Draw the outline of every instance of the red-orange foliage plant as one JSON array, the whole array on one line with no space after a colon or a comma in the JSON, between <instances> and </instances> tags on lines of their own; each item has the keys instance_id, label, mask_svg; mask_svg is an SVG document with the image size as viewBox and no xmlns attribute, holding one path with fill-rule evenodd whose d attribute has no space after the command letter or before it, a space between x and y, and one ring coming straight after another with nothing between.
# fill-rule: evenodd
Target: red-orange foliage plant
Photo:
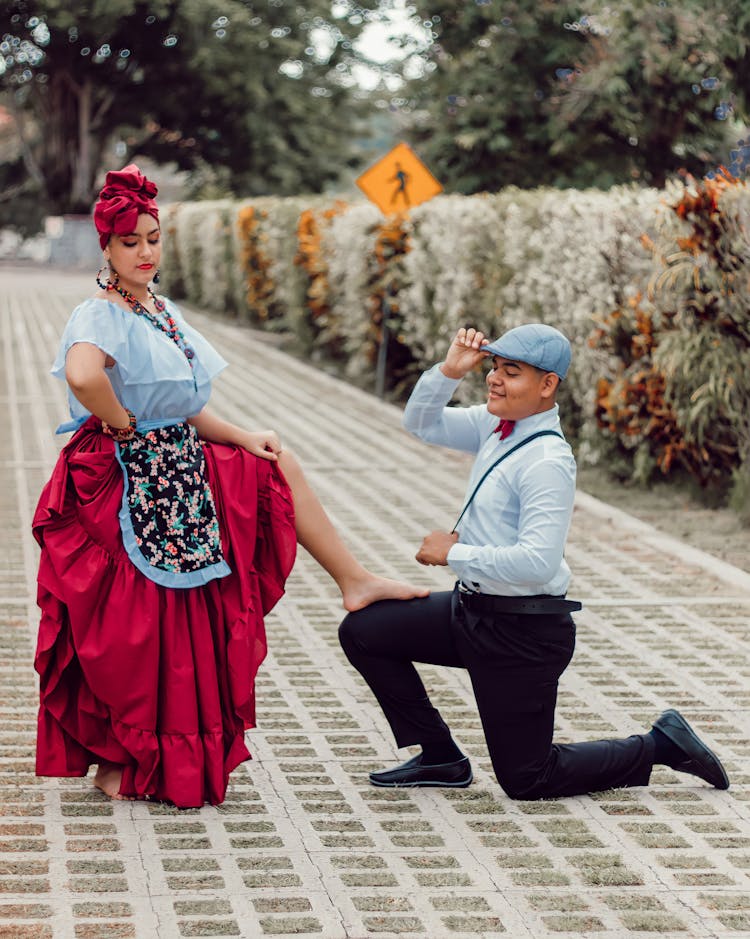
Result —
<instances>
[{"instance_id":1,"label":"red-orange foliage plant","mask_svg":"<svg viewBox=\"0 0 750 939\"><path fill-rule=\"evenodd\" d=\"M341 200L336 200L332 206L318 213L311 209L304 210L300 215L297 227L297 237L298 247L294 263L301 267L307 275L306 304L312 324L318 328L330 327L331 310L330 299L329 270L323 247L323 234L324 226L330 224L333 218L345 210L347 204Z\"/></svg>"},{"instance_id":2,"label":"red-orange foliage plant","mask_svg":"<svg viewBox=\"0 0 750 939\"><path fill-rule=\"evenodd\" d=\"M246 298L248 309L252 318L262 323L267 321L273 317L273 303L275 284L271 275L271 261L264 249L264 238L259 220L267 217L267 213L252 206L246 206L239 211L237 224L242 247L241 256L246 285Z\"/></svg>"},{"instance_id":3,"label":"red-orange foliage plant","mask_svg":"<svg viewBox=\"0 0 750 939\"><path fill-rule=\"evenodd\" d=\"M403 392L404 383L412 383L415 361L403 334L403 322L400 310L399 293L406 281L402 258L411 250L408 216L397 214L389 217L378 226L373 254L370 263L369 294L367 301L370 325L368 332L368 357L374 364L383 341L387 342L387 386L398 395Z\"/></svg>"}]
</instances>

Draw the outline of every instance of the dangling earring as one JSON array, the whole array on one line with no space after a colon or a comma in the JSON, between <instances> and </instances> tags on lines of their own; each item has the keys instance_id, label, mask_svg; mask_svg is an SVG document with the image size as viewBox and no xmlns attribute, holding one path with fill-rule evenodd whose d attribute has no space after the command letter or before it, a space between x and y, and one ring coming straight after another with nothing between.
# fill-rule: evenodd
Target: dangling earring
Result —
<instances>
[{"instance_id":1,"label":"dangling earring","mask_svg":"<svg viewBox=\"0 0 750 939\"><path fill-rule=\"evenodd\" d=\"M119 282L119 274L112 268L110 259L107 259L107 267L100 268L96 276L96 281L98 285L102 290L109 291L116 289ZM108 278L106 283L102 283L100 276L106 268L108 271Z\"/></svg>"},{"instance_id":2,"label":"dangling earring","mask_svg":"<svg viewBox=\"0 0 750 939\"><path fill-rule=\"evenodd\" d=\"M153 284L158 284L160 280L160 273L159 269L157 269L152 279Z\"/></svg>"}]
</instances>

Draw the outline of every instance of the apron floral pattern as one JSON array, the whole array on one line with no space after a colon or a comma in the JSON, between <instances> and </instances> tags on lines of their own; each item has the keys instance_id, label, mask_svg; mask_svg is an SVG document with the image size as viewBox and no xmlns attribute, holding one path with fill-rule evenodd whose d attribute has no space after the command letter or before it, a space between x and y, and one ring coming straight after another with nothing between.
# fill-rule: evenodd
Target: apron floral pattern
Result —
<instances>
[{"instance_id":1,"label":"apron floral pattern","mask_svg":"<svg viewBox=\"0 0 750 939\"><path fill-rule=\"evenodd\" d=\"M196 429L186 421L155 428L136 434L132 440L119 444L119 458L127 478L127 504L135 544L148 565L159 570L175 574L187 574L223 564L219 526L214 500L207 481L203 450Z\"/></svg>"}]
</instances>

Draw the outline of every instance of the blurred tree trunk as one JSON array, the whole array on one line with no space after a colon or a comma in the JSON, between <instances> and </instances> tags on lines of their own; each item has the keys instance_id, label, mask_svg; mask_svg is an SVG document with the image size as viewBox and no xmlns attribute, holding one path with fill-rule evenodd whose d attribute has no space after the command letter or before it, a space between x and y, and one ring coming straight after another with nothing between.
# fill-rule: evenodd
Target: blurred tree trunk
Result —
<instances>
[{"instance_id":1,"label":"blurred tree trunk","mask_svg":"<svg viewBox=\"0 0 750 939\"><path fill-rule=\"evenodd\" d=\"M102 153L110 138L98 119L111 103L111 96L101 92L96 96L92 80L88 78L78 84L67 71L52 74L48 88L48 94L39 102L38 115L41 139L37 147L39 154L39 167L49 202L50 211L56 213L88 213L95 194L97 173Z\"/></svg>"},{"instance_id":2,"label":"blurred tree trunk","mask_svg":"<svg viewBox=\"0 0 750 939\"><path fill-rule=\"evenodd\" d=\"M359 100L346 76L356 56L351 47L377 0L338 0L334 14L330 0L274 0L257 4L242 0L85 0L73 5L51 0L8 0L0 12L0 39L7 49L0 75L0 92L12 98L22 142L23 169L32 177L44 210L58 214L88 212L94 197L103 156L112 140L123 140L128 160L143 156L187 171L214 167L237 192L256 194L320 191L327 182L338 177L353 153L352 129L360 113ZM0 183L17 184L0 162ZM319 31L326 31L325 49L320 47Z\"/></svg>"}]
</instances>

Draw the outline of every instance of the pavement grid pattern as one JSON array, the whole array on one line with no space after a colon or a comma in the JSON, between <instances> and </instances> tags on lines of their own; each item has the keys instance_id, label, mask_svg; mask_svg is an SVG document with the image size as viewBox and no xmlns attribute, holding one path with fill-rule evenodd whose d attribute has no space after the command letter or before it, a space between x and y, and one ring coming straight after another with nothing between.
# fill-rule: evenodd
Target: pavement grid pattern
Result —
<instances>
[{"instance_id":1,"label":"pavement grid pattern","mask_svg":"<svg viewBox=\"0 0 750 939\"><path fill-rule=\"evenodd\" d=\"M72 272L10 267L0 270L0 440L2 549L0 569L0 936L15 939L174 939L200 936L297 937L322 939L575 936L750 937L750 634L750 575L696 551L581 493L566 554L575 576L569 595L583 600L576 655L562 682L555 731L560 742L642 732L665 707L678 707L722 758L733 782L728 792L715 791L693 778L657 767L650 786L553 801L513 802L506 797L493 778L468 678L461 670L420 667L434 701L473 762L476 782L466 790L378 790L368 785L366 772L403 760L367 688L345 660L336 636L342 613L336 586L302 551L283 599L267 620L270 650L258 682L258 727L247 734L254 758L234 772L224 805L184 811L152 803L110 802L85 779L44 779L33 775L37 689L32 661L38 615L34 597L37 550L30 533L31 513L63 440L52 432L66 416L64 389L48 372L60 333L72 307L91 292L91 279ZM402 432L398 409L293 359L251 330L194 313L190 319L208 335L233 366L217 381L212 405L223 417L257 427L275 427L297 453L328 511L355 553L376 571L448 590L450 573L417 565L412 556L425 531L452 525L463 495L467 458L425 446Z\"/></svg>"}]
</instances>

